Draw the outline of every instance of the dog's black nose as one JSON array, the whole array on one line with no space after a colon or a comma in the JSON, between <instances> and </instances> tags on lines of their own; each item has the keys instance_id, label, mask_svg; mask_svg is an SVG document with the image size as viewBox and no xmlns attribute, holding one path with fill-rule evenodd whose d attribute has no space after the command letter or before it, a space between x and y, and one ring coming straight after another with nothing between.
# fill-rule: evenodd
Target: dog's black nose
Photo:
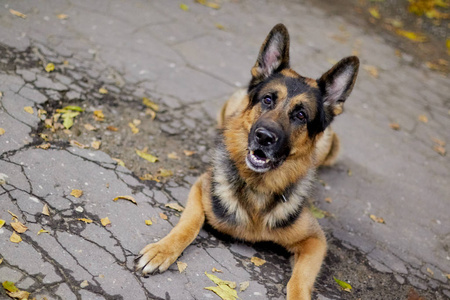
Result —
<instances>
[{"instance_id":1,"label":"dog's black nose","mask_svg":"<svg viewBox=\"0 0 450 300\"><path fill-rule=\"evenodd\" d=\"M256 141L261 145L264 146L268 146L273 144L277 142L278 138L276 134L270 131L263 127L261 127L256 129L255 134Z\"/></svg>"}]
</instances>

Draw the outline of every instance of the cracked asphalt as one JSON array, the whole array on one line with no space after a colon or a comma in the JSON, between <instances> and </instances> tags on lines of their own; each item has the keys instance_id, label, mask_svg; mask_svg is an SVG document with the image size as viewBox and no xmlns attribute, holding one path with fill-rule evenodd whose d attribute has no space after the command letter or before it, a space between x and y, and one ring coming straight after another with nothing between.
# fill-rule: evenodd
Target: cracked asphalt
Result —
<instances>
[{"instance_id":1,"label":"cracked asphalt","mask_svg":"<svg viewBox=\"0 0 450 300\"><path fill-rule=\"evenodd\" d=\"M342 57L357 53L362 64L356 86L346 105L346 112L332 124L341 137L342 151L336 166L319 170L314 205L326 212L326 217L319 220L329 239L330 249L313 293L314 299L405 299L415 294L427 299L450 299L450 159L433 149L437 144L450 141L450 81L448 77L411 62L410 54L401 52L377 34L307 1L222 1L218 11L187 0L188 11L180 9L180 1L2 1L0 9L0 119L0 177L7 180L0 187L0 218L7 222L0 230L0 281L11 281L37 299L219 299L216 295L203 288L214 284L203 274L215 268L223 271L216 276L239 283L249 281L249 287L238 294L241 299L283 299L290 274L289 256L276 245L263 243L254 245L233 241L206 227L180 258L188 267L181 275L174 265L166 273L143 277L134 272L134 258L142 247L165 236L178 220L180 213L165 206L168 202L184 205L190 186L206 168L214 138L216 113L230 94L246 84L261 43L274 24L283 22L290 31L292 67L303 75L316 79ZM47 129L43 120L67 105L76 105L85 109L68 131ZM10 211L28 227L20 243L11 243ZM162 168L173 171L173 175L158 182L140 180L146 173L155 174ZM142 97L147 97L159 105L155 121L145 112ZM136 155L135 150L146 148L160 160L152 164ZM341 291L333 277L349 282L353 288L351 292ZM259 268L249 261L254 255L268 262ZM138 205L125 200L113 201L119 195L133 195ZM95 110L102 110L105 116L101 123L92 116ZM138 119L138 134L132 133L128 124ZM27 14L25 19L10 13L9 8ZM94 140L103 142L98 151L89 146ZM84 192L79 199L71 195L72 188ZM51 61L56 69L49 73L43 69ZM84 150L72 145L71 139L87 146ZM49 217L41 212L45 203L49 208ZM4 290L0 288L0 299L9 299ZM373 222L371 215L382 218L384 223ZM101 219L107 217L111 225L102 226ZM389 127L394 122L400 125L399 131ZM168 159L168 153L175 153L179 159ZM47 141L49 149L36 148ZM92 124L95 130L86 130L85 124ZM80 218L91 219L93 223L84 223ZM31 114L23 109L29 106L34 110ZM167 220L160 219L160 212L168 216ZM100 87L108 90L107 94L99 93ZM59 19L57 14L67 14L67 18ZM185 156L184 150L192 151L193 155ZM147 226L144 220L152 220L154 224ZM121 159L125 166L120 166L115 159ZM37 234L41 228L49 232Z\"/></svg>"}]
</instances>

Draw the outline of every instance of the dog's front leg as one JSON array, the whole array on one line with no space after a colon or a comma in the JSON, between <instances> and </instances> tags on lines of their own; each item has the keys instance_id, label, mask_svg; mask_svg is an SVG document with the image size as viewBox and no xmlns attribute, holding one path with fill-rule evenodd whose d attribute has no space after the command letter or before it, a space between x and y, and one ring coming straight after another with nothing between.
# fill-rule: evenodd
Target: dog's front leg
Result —
<instances>
[{"instance_id":1,"label":"dog's front leg","mask_svg":"<svg viewBox=\"0 0 450 300\"><path fill-rule=\"evenodd\" d=\"M157 271L163 272L169 268L176 260L187 246L195 239L203 225L205 217L202 201L202 184L204 176L201 176L190 190L186 207L177 225L173 228L169 234L157 243L149 244L144 248L140 252L136 268L142 271L143 275Z\"/></svg>"},{"instance_id":2,"label":"dog's front leg","mask_svg":"<svg viewBox=\"0 0 450 300\"><path fill-rule=\"evenodd\" d=\"M322 232L321 235L317 237L310 237L297 243L288 248L290 251L294 252L294 262L292 275L287 286L287 300L302 300L311 299L311 294L315 280L320 270L320 268L326 253L326 241Z\"/></svg>"}]
</instances>

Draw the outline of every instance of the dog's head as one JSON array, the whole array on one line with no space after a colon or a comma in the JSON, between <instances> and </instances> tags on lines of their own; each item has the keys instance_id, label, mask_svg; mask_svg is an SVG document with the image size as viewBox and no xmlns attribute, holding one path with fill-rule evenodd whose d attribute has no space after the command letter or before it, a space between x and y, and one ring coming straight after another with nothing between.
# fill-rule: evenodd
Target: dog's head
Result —
<instances>
[{"instance_id":1,"label":"dog's head","mask_svg":"<svg viewBox=\"0 0 450 300\"><path fill-rule=\"evenodd\" d=\"M358 72L359 62L357 57L348 57L343 59L316 80L299 75L289 67L289 37L286 27L279 23L272 29L262 46L256 62L251 71L252 77L248 90L249 101L243 115L243 126L247 130L248 146L245 161L248 168L255 172L264 173L278 168L287 160L292 158L297 160L306 159L313 153L316 140L331 122L335 116L343 112L343 105L352 90Z\"/></svg>"}]
</instances>

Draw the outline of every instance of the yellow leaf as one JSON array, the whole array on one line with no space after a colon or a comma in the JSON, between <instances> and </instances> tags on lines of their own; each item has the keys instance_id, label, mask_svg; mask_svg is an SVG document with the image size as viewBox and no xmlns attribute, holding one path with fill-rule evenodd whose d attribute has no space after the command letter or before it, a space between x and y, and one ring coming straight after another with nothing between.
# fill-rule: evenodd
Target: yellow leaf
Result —
<instances>
[{"instance_id":1,"label":"yellow leaf","mask_svg":"<svg viewBox=\"0 0 450 300\"><path fill-rule=\"evenodd\" d=\"M139 129L135 126L136 125L130 122L129 124L128 122L128 126L130 127L133 134L137 134L139 131Z\"/></svg>"},{"instance_id":2,"label":"yellow leaf","mask_svg":"<svg viewBox=\"0 0 450 300\"><path fill-rule=\"evenodd\" d=\"M324 199L327 203L332 203L332 198L330 197L328 197Z\"/></svg>"},{"instance_id":3,"label":"yellow leaf","mask_svg":"<svg viewBox=\"0 0 450 300\"><path fill-rule=\"evenodd\" d=\"M446 142L438 138L434 137L430 138L432 139L432 141L440 146L445 147L446 143Z\"/></svg>"},{"instance_id":4,"label":"yellow leaf","mask_svg":"<svg viewBox=\"0 0 450 300\"><path fill-rule=\"evenodd\" d=\"M375 222L383 224L385 224L385 222L383 218L375 216L376 215L371 214L369 217Z\"/></svg>"},{"instance_id":5,"label":"yellow leaf","mask_svg":"<svg viewBox=\"0 0 450 300\"><path fill-rule=\"evenodd\" d=\"M366 70L372 77L377 78L378 78L378 68L374 66L370 65L363 65L364 70Z\"/></svg>"},{"instance_id":6,"label":"yellow leaf","mask_svg":"<svg viewBox=\"0 0 450 300\"><path fill-rule=\"evenodd\" d=\"M160 182L160 181L157 177L150 174L145 174L141 177L139 177L140 179L144 181L148 180L157 181L155 182Z\"/></svg>"},{"instance_id":7,"label":"yellow leaf","mask_svg":"<svg viewBox=\"0 0 450 300\"><path fill-rule=\"evenodd\" d=\"M246 290L249 286L249 281L245 281L239 284L239 292L242 292Z\"/></svg>"},{"instance_id":8,"label":"yellow leaf","mask_svg":"<svg viewBox=\"0 0 450 300\"><path fill-rule=\"evenodd\" d=\"M85 218L78 218L77 220L85 222L87 224L94 222L93 221L93 220Z\"/></svg>"},{"instance_id":9,"label":"yellow leaf","mask_svg":"<svg viewBox=\"0 0 450 300\"><path fill-rule=\"evenodd\" d=\"M46 73L47 72L51 72L55 70L55 65L52 63L48 63L45 68Z\"/></svg>"},{"instance_id":10,"label":"yellow leaf","mask_svg":"<svg viewBox=\"0 0 450 300\"><path fill-rule=\"evenodd\" d=\"M20 291L20 290L16 292L7 292L8 296L15 299L24 300L28 300L30 293L26 291Z\"/></svg>"},{"instance_id":11,"label":"yellow leaf","mask_svg":"<svg viewBox=\"0 0 450 300\"><path fill-rule=\"evenodd\" d=\"M118 128L113 126L107 126L107 128L106 129L110 131L117 132L118 130Z\"/></svg>"},{"instance_id":12,"label":"yellow leaf","mask_svg":"<svg viewBox=\"0 0 450 300\"><path fill-rule=\"evenodd\" d=\"M102 88L99 89L99 93L102 94L108 94L108 90L107 89L102 87Z\"/></svg>"},{"instance_id":13,"label":"yellow leaf","mask_svg":"<svg viewBox=\"0 0 450 300\"><path fill-rule=\"evenodd\" d=\"M123 167L125 167L125 165L123 161L123 160L116 158L112 158L113 160L117 162L117 164Z\"/></svg>"},{"instance_id":14,"label":"yellow leaf","mask_svg":"<svg viewBox=\"0 0 450 300\"><path fill-rule=\"evenodd\" d=\"M439 145L434 145L433 150L443 156L445 156L446 152L446 149L443 147Z\"/></svg>"},{"instance_id":15,"label":"yellow leaf","mask_svg":"<svg viewBox=\"0 0 450 300\"><path fill-rule=\"evenodd\" d=\"M163 177L169 177L173 175L173 172L169 170L165 169L159 169L159 173L158 176Z\"/></svg>"},{"instance_id":16,"label":"yellow leaf","mask_svg":"<svg viewBox=\"0 0 450 300\"><path fill-rule=\"evenodd\" d=\"M448 54L450 55L450 38L447 38L446 41L446 45Z\"/></svg>"},{"instance_id":17,"label":"yellow leaf","mask_svg":"<svg viewBox=\"0 0 450 300\"><path fill-rule=\"evenodd\" d=\"M19 243L23 240L22 239L19 235L14 232L13 232L10 238L10 241L14 243Z\"/></svg>"},{"instance_id":18,"label":"yellow leaf","mask_svg":"<svg viewBox=\"0 0 450 300\"><path fill-rule=\"evenodd\" d=\"M427 268L427 272L432 276L434 276L434 272L429 268Z\"/></svg>"},{"instance_id":19,"label":"yellow leaf","mask_svg":"<svg viewBox=\"0 0 450 300\"><path fill-rule=\"evenodd\" d=\"M42 229L40 229L37 233L37 235L40 235L42 233L49 233L49 231Z\"/></svg>"},{"instance_id":20,"label":"yellow leaf","mask_svg":"<svg viewBox=\"0 0 450 300\"><path fill-rule=\"evenodd\" d=\"M215 27L220 30L225 30L225 28L222 24L218 23L215 23Z\"/></svg>"},{"instance_id":21,"label":"yellow leaf","mask_svg":"<svg viewBox=\"0 0 450 300\"><path fill-rule=\"evenodd\" d=\"M195 154L197 152L188 150L183 150L184 154L187 156L191 156Z\"/></svg>"},{"instance_id":22,"label":"yellow leaf","mask_svg":"<svg viewBox=\"0 0 450 300\"><path fill-rule=\"evenodd\" d=\"M398 123L394 122L389 124L390 128L397 131L400 130L400 125Z\"/></svg>"},{"instance_id":23,"label":"yellow leaf","mask_svg":"<svg viewBox=\"0 0 450 300\"><path fill-rule=\"evenodd\" d=\"M111 223L108 217L103 218L101 220L101 224L104 226L110 225Z\"/></svg>"},{"instance_id":24,"label":"yellow leaf","mask_svg":"<svg viewBox=\"0 0 450 300\"><path fill-rule=\"evenodd\" d=\"M168 218L169 217L165 214L161 212L162 213L159 213L160 218L164 220L167 220Z\"/></svg>"},{"instance_id":25,"label":"yellow leaf","mask_svg":"<svg viewBox=\"0 0 450 300\"><path fill-rule=\"evenodd\" d=\"M144 159L152 163L153 163L157 161L158 161L158 159L157 157L143 151L137 150L137 149L135 150L138 155Z\"/></svg>"},{"instance_id":26,"label":"yellow leaf","mask_svg":"<svg viewBox=\"0 0 450 300\"><path fill-rule=\"evenodd\" d=\"M184 262L177 261L177 266L180 273L182 273L187 267L188 266L187 263L182 263Z\"/></svg>"},{"instance_id":27,"label":"yellow leaf","mask_svg":"<svg viewBox=\"0 0 450 300\"><path fill-rule=\"evenodd\" d=\"M44 204L42 212L42 214L49 216L50 216L50 213L49 208L47 204Z\"/></svg>"},{"instance_id":28,"label":"yellow leaf","mask_svg":"<svg viewBox=\"0 0 450 300\"><path fill-rule=\"evenodd\" d=\"M0 136L4 134L5 133L5 129L1 128L0 129Z\"/></svg>"},{"instance_id":29,"label":"yellow leaf","mask_svg":"<svg viewBox=\"0 0 450 300\"><path fill-rule=\"evenodd\" d=\"M212 281L218 285L226 285L233 289L236 288L236 282L223 280L219 278L215 275L205 272L205 275Z\"/></svg>"},{"instance_id":30,"label":"yellow leaf","mask_svg":"<svg viewBox=\"0 0 450 300\"><path fill-rule=\"evenodd\" d=\"M16 219L15 222L11 222L10 224L11 226L15 231L19 233L23 233L27 231L28 229L27 227Z\"/></svg>"},{"instance_id":31,"label":"yellow leaf","mask_svg":"<svg viewBox=\"0 0 450 300\"><path fill-rule=\"evenodd\" d=\"M113 201L116 201L120 199L127 200L135 204L137 204L137 203L134 198L134 197L127 195L123 196L118 196L113 199Z\"/></svg>"},{"instance_id":32,"label":"yellow leaf","mask_svg":"<svg viewBox=\"0 0 450 300\"><path fill-rule=\"evenodd\" d=\"M88 146L83 144L75 140L70 140L70 144L73 146L75 146L82 149L90 147Z\"/></svg>"},{"instance_id":33,"label":"yellow leaf","mask_svg":"<svg viewBox=\"0 0 450 300\"><path fill-rule=\"evenodd\" d=\"M223 273L223 271L215 268L214 266L212 269L212 273L213 272Z\"/></svg>"},{"instance_id":34,"label":"yellow leaf","mask_svg":"<svg viewBox=\"0 0 450 300\"><path fill-rule=\"evenodd\" d=\"M148 115L150 115L151 120L154 120L156 118L156 114L152 109L148 108L145 109L145 114Z\"/></svg>"},{"instance_id":35,"label":"yellow leaf","mask_svg":"<svg viewBox=\"0 0 450 300\"><path fill-rule=\"evenodd\" d=\"M34 112L33 108L30 106L26 106L25 108L24 106L24 111L30 114L33 114Z\"/></svg>"},{"instance_id":36,"label":"yellow leaf","mask_svg":"<svg viewBox=\"0 0 450 300\"><path fill-rule=\"evenodd\" d=\"M58 14L57 17L58 19L63 20L68 19L69 16L65 14Z\"/></svg>"},{"instance_id":37,"label":"yellow leaf","mask_svg":"<svg viewBox=\"0 0 450 300\"><path fill-rule=\"evenodd\" d=\"M221 299L226 300L233 300L237 299L237 292L226 285L219 285L215 287L205 287L204 289L212 291L218 295Z\"/></svg>"},{"instance_id":38,"label":"yellow leaf","mask_svg":"<svg viewBox=\"0 0 450 300\"><path fill-rule=\"evenodd\" d=\"M145 224L148 226L152 225L154 223L150 220L145 220Z\"/></svg>"},{"instance_id":39,"label":"yellow leaf","mask_svg":"<svg viewBox=\"0 0 450 300\"><path fill-rule=\"evenodd\" d=\"M18 11L11 9L9 9L9 12L14 15L21 18L25 19L28 16Z\"/></svg>"},{"instance_id":40,"label":"yellow leaf","mask_svg":"<svg viewBox=\"0 0 450 300\"><path fill-rule=\"evenodd\" d=\"M16 292L20 290L15 286L14 282L8 281L4 281L2 284L4 289L9 292Z\"/></svg>"},{"instance_id":41,"label":"yellow leaf","mask_svg":"<svg viewBox=\"0 0 450 300\"><path fill-rule=\"evenodd\" d=\"M83 191L78 189L72 189L71 193L69 194L72 196L77 197L75 198L79 198L83 195Z\"/></svg>"},{"instance_id":42,"label":"yellow leaf","mask_svg":"<svg viewBox=\"0 0 450 300\"><path fill-rule=\"evenodd\" d=\"M266 262L266 261L260 258L256 257L252 257L251 260L251 262L257 266L261 266L265 264Z\"/></svg>"},{"instance_id":43,"label":"yellow leaf","mask_svg":"<svg viewBox=\"0 0 450 300\"><path fill-rule=\"evenodd\" d=\"M174 159L178 160L181 158L174 152L169 153L167 156L169 159Z\"/></svg>"},{"instance_id":44,"label":"yellow leaf","mask_svg":"<svg viewBox=\"0 0 450 300\"><path fill-rule=\"evenodd\" d=\"M81 288L85 288L85 287L89 286L89 284L87 280L85 280L81 282L80 285Z\"/></svg>"},{"instance_id":45,"label":"yellow leaf","mask_svg":"<svg viewBox=\"0 0 450 300\"><path fill-rule=\"evenodd\" d=\"M97 110L93 112L94 116L94 118L98 121L104 121L105 116L104 115L102 111L103 110Z\"/></svg>"},{"instance_id":46,"label":"yellow leaf","mask_svg":"<svg viewBox=\"0 0 450 300\"><path fill-rule=\"evenodd\" d=\"M399 35L407 38L413 41L418 42L425 42L427 39L425 35L423 34L413 32L400 29L396 29L395 32Z\"/></svg>"},{"instance_id":47,"label":"yellow leaf","mask_svg":"<svg viewBox=\"0 0 450 300\"><path fill-rule=\"evenodd\" d=\"M35 147L38 148L45 150L49 149L51 145L49 144L51 143L44 143Z\"/></svg>"},{"instance_id":48,"label":"yellow leaf","mask_svg":"<svg viewBox=\"0 0 450 300\"><path fill-rule=\"evenodd\" d=\"M426 115L419 115L418 118L419 121L424 123L428 123L428 119Z\"/></svg>"},{"instance_id":49,"label":"yellow leaf","mask_svg":"<svg viewBox=\"0 0 450 300\"><path fill-rule=\"evenodd\" d=\"M153 102L148 98L144 97L143 100L143 104L149 108L156 112L159 111L159 106Z\"/></svg>"},{"instance_id":50,"label":"yellow leaf","mask_svg":"<svg viewBox=\"0 0 450 300\"><path fill-rule=\"evenodd\" d=\"M8 213L12 216L12 220L18 219L17 215L15 215L15 214L8 210Z\"/></svg>"},{"instance_id":51,"label":"yellow leaf","mask_svg":"<svg viewBox=\"0 0 450 300\"><path fill-rule=\"evenodd\" d=\"M380 19L380 15L379 10L377 7L371 7L370 9L369 7L369 12L374 18L379 19Z\"/></svg>"},{"instance_id":52,"label":"yellow leaf","mask_svg":"<svg viewBox=\"0 0 450 300\"><path fill-rule=\"evenodd\" d=\"M187 5L183 3L182 4L181 2L180 7L183 11L188 11L189 9L188 5Z\"/></svg>"},{"instance_id":53,"label":"yellow leaf","mask_svg":"<svg viewBox=\"0 0 450 300\"><path fill-rule=\"evenodd\" d=\"M310 206L310 210L313 215L316 219L321 219L325 217L326 213L326 212L318 208L312 204Z\"/></svg>"},{"instance_id":54,"label":"yellow leaf","mask_svg":"<svg viewBox=\"0 0 450 300\"><path fill-rule=\"evenodd\" d=\"M210 1L206 0L196 0L196 2L202 5L215 9L219 9L221 8L220 4Z\"/></svg>"},{"instance_id":55,"label":"yellow leaf","mask_svg":"<svg viewBox=\"0 0 450 300\"><path fill-rule=\"evenodd\" d=\"M91 143L91 147L95 149L96 150L98 150L99 149L101 145L101 141L92 141Z\"/></svg>"},{"instance_id":56,"label":"yellow leaf","mask_svg":"<svg viewBox=\"0 0 450 300\"><path fill-rule=\"evenodd\" d=\"M4 220L0 219L0 228L4 227L2 226L7 222Z\"/></svg>"},{"instance_id":57,"label":"yellow leaf","mask_svg":"<svg viewBox=\"0 0 450 300\"><path fill-rule=\"evenodd\" d=\"M44 141L48 141L49 139L48 140L48 135L46 134L40 133L39 135Z\"/></svg>"},{"instance_id":58,"label":"yellow leaf","mask_svg":"<svg viewBox=\"0 0 450 300\"><path fill-rule=\"evenodd\" d=\"M185 209L183 207L176 203L169 203L164 206L167 207L168 207L177 211L181 212Z\"/></svg>"},{"instance_id":59,"label":"yellow leaf","mask_svg":"<svg viewBox=\"0 0 450 300\"><path fill-rule=\"evenodd\" d=\"M2 264L3 260L3 258L0 258L0 264Z\"/></svg>"},{"instance_id":60,"label":"yellow leaf","mask_svg":"<svg viewBox=\"0 0 450 300\"><path fill-rule=\"evenodd\" d=\"M89 131L94 131L98 129L92 125L88 123L86 124L84 124L84 128Z\"/></svg>"},{"instance_id":61,"label":"yellow leaf","mask_svg":"<svg viewBox=\"0 0 450 300\"><path fill-rule=\"evenodd\" d=\"M346 282L340 280L333 276L333 278L339 285L344 291L350 292L352 288L352 286Z\"/></svg>"}]
</instances>

